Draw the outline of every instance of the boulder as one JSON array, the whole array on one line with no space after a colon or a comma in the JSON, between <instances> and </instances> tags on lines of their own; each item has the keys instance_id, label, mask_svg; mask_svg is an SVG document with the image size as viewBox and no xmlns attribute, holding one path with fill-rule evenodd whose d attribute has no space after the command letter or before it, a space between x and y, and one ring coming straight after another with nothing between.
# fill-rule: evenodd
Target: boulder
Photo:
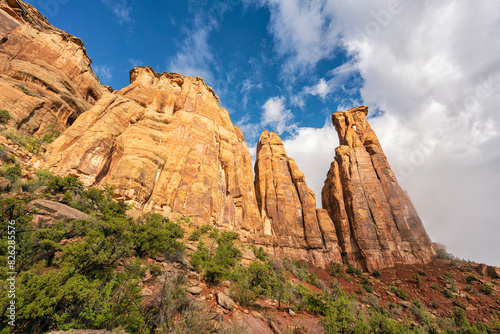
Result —
<instances>
[{"instance_id":1,"label":"boulder","mask_svg":"<svg viewBox=\"0 0 500 334\"><path fill-rule=\"evenodd\" d=\"M7 178L0 177L0 193L5 193L10 191L11 189L11 184L10 180L6 179Z\"/></svg>"},{"instance_id":2,"label":"boulder","mask_svg":"<svg viewBox=\"0 0 500 334\"><path fill-rule=\"evenodd\" d=\"M218 304L225 309L226 309L230 311L232 309L235 302L229 297L223 293L222 292L218 292L216 296Z\"/></svg>"},{"instance_id":3,"label":"boulder","mask_svg":"<svg viewBox=\"0 0 500 334\"><path fill-rule=\"evenodd\" d=\"M203 290L199 287L197 286L194 286L187 288L186 291L191 294L194 295L200 295L202 291Z\"/></svg>"},{"instance_id":4,"label":"boulder","mask_svg":"<svg viewBox=\"0 0 500 334\"><path fill-rule=\"evenodd\" d=\"M477 268L476 266L476 271L482 276L488 276L488 266L485 264L479 264Z\"/></svg>"},{"instance_id":5,"label":"boulder","mask_svg":"<svg viewBox=\"0 0 500 334\"><path fill-rule=\"evenodd\" d=\"M498 267L492 266L488 266L487 269L487 275L492 278L497 279L495 278L500 278L500 268Z\"/></svg>"},{"instance_id":6,"label":"boulder","mask_svg":"<svg viewBox=\"0 0 500 334\"><path fill-rule=\"evenodd\" d=\"M63 220L63 221L80 220L91 220L92 218L88 215L80 211L58 202L48 200L38 199L30 202L27 207L29 211L33 213L33 219L35 226L39 226L42 224L51 224L56 221Z\"/></svg>"}]
</instances>

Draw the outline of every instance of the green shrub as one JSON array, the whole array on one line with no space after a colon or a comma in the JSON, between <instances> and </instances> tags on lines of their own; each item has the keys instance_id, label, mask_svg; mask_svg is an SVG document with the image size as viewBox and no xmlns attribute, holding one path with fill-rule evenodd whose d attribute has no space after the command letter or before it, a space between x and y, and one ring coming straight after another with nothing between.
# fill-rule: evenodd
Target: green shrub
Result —
<instances>
[{"instance_id":1,"label":"green shrub","mask_svg":"<svg viewBox=\"0 0 500 334\"><path fill-rule=\"evenodd\" d=\"M212 227L208 224L205 224L200 227L201 234L202 233L204 234L210 231L212 231Z\"/></svg>"},{"instance_id":2,"label":"green shrub","mask_svg":"<svg viewBox=\"0 0 500 334\"><path fill-rule=\"evenodd\" d=\"M264 250L263 247L259 247L257 250L257 248L253 243L250 247L252 250L257 259L262 260L260 261L265 261L268 259L267 254Z\"/></svg>"},{"instance_id":3,"label":"green shrub","mask_svg":"<svg viewBox=\"0 0 500 334\"><path fill-rule=\"evenodd\" d=\"M453 293L449 290L448 289L444 289L443 292L443 293L447 298L451 299L455 298L454 297Z\"/></svg>"},{"instance_id":4,"label":"green shrub","mask_svg":"<svg viewBox=\"0 0 500 334\"><path fill-rule=\"evenodd\" d=\"M209 238L213 239L217 239L219 236L219 229L215 228L212 228L214 229L210 232L209 237Z\"/></svg>"},{"instance_id":5,"label":"green shrub","mask_svg":"<svg viewBox=\"0 0 500 334\"><path fill-rule=\"evenodd\" d=\"M20 165L16 163L16 164L13 165L9 164L3 164L0 170L0 176L10 180L12 182L14 182L19 179L20 176L22 172L22 169Z\"/></svg>"},{"instance_id":6,"label":"green shrub","mask_svg":"<svg viewBox=\"0 0 500 334\"><path fill-rule=\"evenodd\" d=\"M133 226L132 230L134 237L134 250L137 255L141 257L160 255L165 255L169 258L175 258L184 252L185 246L177 240L183 237L184 233L179 225L156 213L148 213L138 218L138 223Z\"/></svg>"},{"instance_id":7,"label":"green shrub","mask_svg":"<svg viewBox=\"0 0 500 334\"><path fill-rule=\"evenodd\" d=\"M389 286L391 292L392 292L398 297L404 300L407 300L407 294L403 289L399 289L393 286Z\"/></svg>"},{"instance_id":8,"label":"green shrub","mask_svg":"<svg viewBox=\"0 0 500 334\"><path fill-rule=\"evenodd\" d=\"M466 278L466 282L470 283L478 280L476 276L471 274Z\"/></svg>"},{"instance_id":9,"label":"green shrub","mask_svg":"<svg viewBox=\"0 0 500 334\"><path fill-rule=\"evenodd\" d=\"M154 263L149 266L150 274L153 276L157 276L161 274L164 271L163 266L159 265L161 264Z\"/></svg>"},{"instance_id":10,"label":"green shrub","mask_svg":"<svg viewBox=\"0 0 500 334\"><path fill-rule=\"evenodd\" d=\"M198 230L194 230L190 236L188 238L189 241L198 241L200 238L202 233L201 230L197 229Z\"/></svg>"},{"instance_id":11,"label":"green shrub","mask_svg":"<svg viewBox=\"0 0 500 334\"><path fill-rule=\"evenodd\" d=\"M308 283L315 286L316 285L317 277L315 274L311 274L313 275L309 275L309 277L307 279L307 283Z\"/></svg>"},{"instance_id":12,"label":"green shrub","mask_svg":"<svg viewBox=\"0 0 500 334\"><path fill-rule=\"evenodd\" d=\"M418 273L414 273L412 276L415 280L418 286L419 285L421 284L421 278L419 274Z\"/></svg>"},{"instance_id":13,"label":"green shrub","mask_svg":"<svg viewBox=\"0 0 500 334\"><path fill-rule=\"evenodd\" d=\"M493 290L492 286L489 285L485 283L482 287L482 292L487 295L488 295L492 294Z\"/></svg>"},{"instance_id":14,"label":"green shrub","mask_svg":"<svg viewBox=\"0 0 500 334\"><path fill-rule=\"evenodd\" d=\"M325 306L325 317L320 320L320 324L324 327L326 333L365 333L369 332L369 329L365 319L357 309L353 302L346 297L340 297L335 300L327 302Z\"/></svg>"},{"instance_id":15,"label":"green shrub","mask_svg":"<svg viewBox=\"0 0 500 334\"><path fill-rule=\"evenodd\" d=\"M300 281L305 282L307 281L309 277L309 273L307 269L307 264L306 262L302 263L301 261L296 260L292 261L289 259L285 258L283 261L283 267L297 277Z\"/></svg>"},{"instance_id":16,"label":"green shrub","mask_svg":"<svg viewBox=\"0 0 500 334\"><path fill-rule=\"evenodd\" d=\"M193 253L191 257L190 262L196 272L201 272L203 268L205 263L209 262L211 258L207 248L205 246L202 240L198 244L197 250Z\"/></svg>"},{"instance_id":17,"label":"green shrub","mask_svg":"<svg viewBox=\"0 0 500 334\"><path fill-rule=\"evenodd\" d=\"M435 290L438 291L440 290L440 288L438 284L434 283L432 283L430 287Z\"/></svg>"},{"instance_id":18,"label":"green shrub","mask_svg":"<svg viewBox=\"0 0 500 334\"><path fill-rule=\"evenodd\" d=\"M458 301L453 301L453 304L458 307L465 310L466 308L466 307L462 302Z\"/></svg>"},{"instance_id":19,"label":"green shrub","mask_svg":"<svg viewBox=\"0 0 500 334\"><path fill-rule=\"evenodd\" d=\"M342 274L342 266L340 263L336 263L332 262L330 264L330 275L335 277Z\"/></svg>"},{"instance_id":20,"label":"green shrub","mask_svg":"<svg viewBox=\"0 0 500 334\"><path fill-rule=\"evenodd\" d=\"M449 256L445 250L441 249L440 248L437 252L437 255L436 255L438 259L448 259L449 257Z\"/></svg>"},{"instance_id":21,"label":"green shrub","mask_svg":"<svg viewBox=\"0 0 500 334\"><path fill-rule=\"evenodd\" d=\"M0 123L4 124L8 122L9 121L11 117L9 112L6 110L0 110Z\"/></svg>"},{"instance_id":22,"label":"green shrub","mask_svg":"<svg viewBox=\"0 0 500 334\"><path fill-rule=\"evenodd\" d=\"M230 231L232 232L222 232L218 239L217 238L218 246L215 255L211 257L203 242L198 243L198 249L193 254L190 261L196 271L201 272L204 268L204 280L211 284L216 284L223 278L230 278L231 274L231 269L235 266L237 261L241 258L241 251L233 245L234 240L238 239L239 235L237 233Z\"/></svg>"},{"instance_id":23,"label":"green shrub","mask_svg":"<svg viewBox=\"0 0 500 334\"><path fill-rule=\"evenodd\" d=\"M50 125L48 128L48 130L40 139L43 144L49 144L53 142L60 134L60 133L56 126L54 125Z\"/></svg>"},{"instance_id":24,"label":"green shrub","mask_svg":"<svg viewBox=\"0 0 500 334\"><path fill-rule=\"evenodd\" d=\"M354 268L353 266L349 265L348 266L346 270L346 273L350 274L354 274L360 277L362 276L362 270L358 268Z\"/></svg>"},{"instance_id":25,"label":"green shrub","mask_svg":"<svg viewBox=\"0 0 500 334\"><path fill-rule=\"evenodd\" d=\"M281 302L285 297L285 277L282 272L276 271L273 269L269 263L253 262L248 269L246 269L239 266L235 269L231 276L235 283L233 290L233 295L237 300L245 305L251 305L258 296L264 295L268 297L277 299L280 307Z\"/></svg>"},{"instance_id":26,"label":"green shrub","mask_svg":"<svg viewBox=\"0 0 500 334\"><path fill-rule=\"evenodd\" d=\"M372 273L372 277L373 275L376 279L377 278L381 276L381 271L382 270L378 269L376 270Z\"/></svg>"},{"instance_id":27,"label":"green shrub","mask_svg":"<svg viewBox=\"0 0 500 334\"><path fill-rule=\"evenodd\" d=\"M83 188L83 183L76 177L69 175L64 177L58 176L52 176L49 181L47 185L49 188L57 192L61 192L62 193L63 191L68 189L73 190L82 190Z\"/></svg>"}]
</instances>

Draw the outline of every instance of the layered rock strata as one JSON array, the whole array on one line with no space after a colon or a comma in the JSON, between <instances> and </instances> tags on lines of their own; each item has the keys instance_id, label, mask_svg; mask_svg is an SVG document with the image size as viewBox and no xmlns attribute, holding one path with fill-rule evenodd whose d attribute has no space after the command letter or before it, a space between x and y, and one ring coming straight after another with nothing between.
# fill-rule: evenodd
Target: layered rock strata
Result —
<instances>
[{"instance_id":1,"label":"layered rock strata","mask_svg":"<svg viewBox=\"0 0 500 334\"><path fill-rule=\"evenodd\" d=\"M167 214L176 213L188 216L195 220L228 228L261 233L261 220L255 197L251 158L242 132L232 124L227 111L219 106L219 99L200 77L194 78L172 73L157 74L149 67L136 67L130 73L131 85L115 93L106 93L96 105L77 119L48 149L45 167L58 174L69 174L78 176L87 186L108 185L113 187L118 199L128 201L145 210L155 210Z\"/></svg>"},{"instance_id":2,"label":"layered rock strata","mask_svg":"<svg viewBox=\"0 0 500 334\"><path fill-rule=\"evenodd\" d=\"M81 40L50 25L46 19L30 5L18 0L0 0L0 108L9 111L11 118L7 125L25 135L39 136L52 129L64 130L72 124L79 115L91 108L103 93L104 89L90 67L91 62Z\"/></svg>"},{"instance_id":3,"label":"layered rock strata","mask_svg":"<svg viewBox=\"0 0 500 334\"><path fill-rule=\"evenodd\" d=\"M303 174L299 169L293 159L288 157L282 142L276 133L265 130L261 135L257 148L257 157L255 167L255 185L257 202L263 219L265 235L275 237L272 246L267 249L275 254L299 258L307 258L312 262L320 266L324 266L330 261L340 261L340 256L334 224L324 210L317 210L314 193L308 188Z\"/></svg>"},{"instance_id":4,"label":"layered rock strata","mask_svg":"<svg viewBox=\"0 0 500 334\"><path fill-rule=\"evenodd\" d=\"M336 148L336 155L327 176L322 193L322 203L335 224L344 262L369 270L377 268L390 267L397 263L428 263L435 254L431 242L415 209L406 193L401 189L382 149L377 137L366 120L368 107L358 107L345 112L333 113L332 120L340 139L340 146Z\"/></svg>"}]
</instances>

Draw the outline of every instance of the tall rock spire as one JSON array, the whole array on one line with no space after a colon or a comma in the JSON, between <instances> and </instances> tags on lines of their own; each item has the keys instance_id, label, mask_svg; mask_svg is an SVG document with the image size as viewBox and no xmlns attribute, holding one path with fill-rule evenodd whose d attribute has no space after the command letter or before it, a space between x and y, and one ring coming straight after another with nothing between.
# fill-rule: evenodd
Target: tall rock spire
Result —
<instances>
[{"instance_id":1,"label":"tall rock spire","mask_svg":"<svg viewBox=\"0 0 500 334\"><path fill-rule=\"evenodd\" d=\"M344 261L367 270L392 266L396 263L429 263L434 253L431 242L415 209L406 193L401 189L382 149L377 137L366 120L369 108L362 106L345 112L333 113L332 120L340 139L340 146L336 148L336 155L327 176L322 192L322 202L335 224Z\"/></svg>"},{"instance_id":2,"label":"tall rock spire","mask_svg":"<svg viewBox=\"0 0 500 334\"><path fill-rule=\"evenodd\" d=\"M302 255L318 265L324 266L330 261L340 261L340 251L337 244L335 228L332 222L323 210L317 210L314 193L308 188L303 174L299 169L293 159L288 157L282 142L276 133L265 130L260 137L257 148L257 158L255 166L255 180L256 196L259 208L264 221L264 234L275 237L275 253L298 258Z\"/></svg>"}]
</instances>

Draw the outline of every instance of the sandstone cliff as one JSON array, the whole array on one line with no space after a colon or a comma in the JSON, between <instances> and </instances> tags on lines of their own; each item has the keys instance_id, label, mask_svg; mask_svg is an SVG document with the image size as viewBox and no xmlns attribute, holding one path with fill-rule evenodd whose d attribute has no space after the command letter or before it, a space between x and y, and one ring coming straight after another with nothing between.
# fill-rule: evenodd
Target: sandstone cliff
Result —
<instances>
[{"instance_id":1,"label":"sandstone cliff","mask_svg":"<svg viewBox=\"0 0 500 334\"><path fill-rule=\"evenodd\" d=\"M81 40L50 25L46 19L30 5L18 0L0 0L0 109L8 110L11 116L8 126L26 134L38 136L46 132L51 125L55 125L60 131L70 126L80 114L89 109L102 95L104 88L93 73L90 66L91 62Z\"/></svg>"},{"instance_id":2,"label":"sandstone cliff","mask_svg":"<svg viewBox=\"0 0 500 334\"><path fill-rule=\"evenodd\" d=\"M327 176L322 193L323 207L327 210L335 224L344 261L368 270L392 266L397 263L428 263L434 254L431 242L416 211L407 195L400 187L375 134L366 120L368 112L367 106L332 114L332 120L339 135L340 145L336 150L336 155Z\"/></svg>"},{"instance_id":3,"label":"sandstone cliff","mask_svg":"<svg viewBox=\"0 0 500 334\"><path fill-rule=\"evenodd\" d=\"M194 78L172 73L157 74L149 67L136 67L130 73L131 85L115 93L106 93L94 107L84 114L49 147L45 166L58 174L72 174L77 176L88 186L108 184L113 187L119 199L128 201L145 210L155 210L168 214L175 213L188 216L195 220L223 227L258 233L261 229L261 221L256 202L250 154L241 131L231 123L228 112L219 106L218 98L210 87L200 78Z\"/></svg>"},{"instance_id":4,"label":"sandstone cliff","mask_svg":"<svg viewBox=\"0 0 500 334\"><path fill-rule=\"evenodd\" d=\"M255 185L258 205L264 222L264 231L265 235L274 237L273 247L266 246L269 252L279 255L300 258L306 258L317 265L324 266L331 261L341 262L335 229L332 221L323 210L317 210L314 193L308 188L303 174L299 169L293 159L288 157L281 140L276 133L265 130L259 140L257 150L257 158L255 166Z\"/></svg>"}]
</instances>

